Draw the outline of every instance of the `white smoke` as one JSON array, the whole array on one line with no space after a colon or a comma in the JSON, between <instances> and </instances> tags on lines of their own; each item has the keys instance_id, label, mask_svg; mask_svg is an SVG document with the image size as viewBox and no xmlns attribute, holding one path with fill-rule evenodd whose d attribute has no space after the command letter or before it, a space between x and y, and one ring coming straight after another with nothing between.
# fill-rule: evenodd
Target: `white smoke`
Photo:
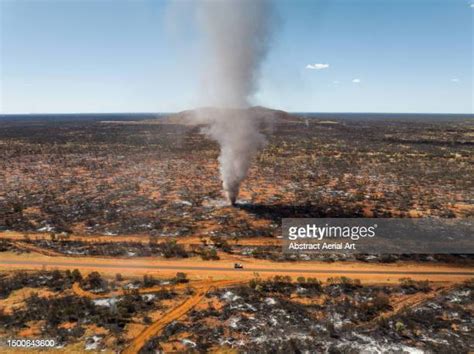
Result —
<instances>
[{"instance_id":1,"label":"white smoke","mask_svg":"<svg viewBox=\"0 0 474 354\"><path fill-rule=\"evenodd\" d=\"M197 115L200 121L206 121L209 125L206 133L220 144L220 172L224 191L229 202L235 203L242 180L246 177L252 158L265 142L265 138L259 131L256 110L248 109L252 103L257 90L261 64L268 51L274 24L274 15L270 0L227 0L215 1L209 0L200 2L197 8L198 24L203 35L204 51L206 63L203 73L204 104L218 107L218 109L199 110Z\"/></svg>"},{"instance_id":2,"label":"white smoke","mask_svg":"<svg viewBox=\"0 0 474 354\"><path fill-rule=\"evenodd\" d=\"M222 108L220 109L207 109L197 111L199 116L204 122L208 124L208 128L204 129L204 133L219 143L220 147L220 154L219 158L220 170L224 193L228 201L233 205L237 198L241 182L246 177L252 158L260 148L264 147L265 141L265 137L259 132L257 118L255 111L246 109L238 109Z\"/></svg>"}]
</instances>

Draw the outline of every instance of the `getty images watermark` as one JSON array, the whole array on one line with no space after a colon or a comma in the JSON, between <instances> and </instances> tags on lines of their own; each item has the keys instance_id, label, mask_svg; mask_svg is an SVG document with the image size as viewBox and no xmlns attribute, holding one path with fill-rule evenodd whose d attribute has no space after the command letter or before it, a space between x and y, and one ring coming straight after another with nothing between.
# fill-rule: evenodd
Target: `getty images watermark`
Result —
<instances>
[{"instance_id":1,"label":"getty images watermark","mask_svg":"<svg viewBox=\"0 0 474 354\"><path fill-rule=\"evenodd\" d=\"M311 243L301 242L291 242L288 246L290 250L356 250L356 243L352 242L341 242L341 240L346 240L357 241L364 237L372 238L376 235L375 231L377 227L377 223L370 226L330 226L327 222L324 226L320 226L314 223L308 223L303 226L290 226L288 230L288 239L292 241L300 240L304 239L309 240L322 241L324 240L328 242L315 242Z\"/></svg>"},{"instance_id":2,"label":"getty images watermark","mask_svg":"<svg viewBox=\"0 0 474 354\"><path fill-rule=\"evenodd\" d=\"M422 254L470 254L474 253L474 224L473 219L435 219L431 218L421 219L367 218L332 218L310 219L304 218L302 219L283 219L282 230L284 240L283 251L287 253L309 253L314 252L339 253L367 253L380 254L384 253L401 254L415 253Z\"/></svg>"}]
</instances>

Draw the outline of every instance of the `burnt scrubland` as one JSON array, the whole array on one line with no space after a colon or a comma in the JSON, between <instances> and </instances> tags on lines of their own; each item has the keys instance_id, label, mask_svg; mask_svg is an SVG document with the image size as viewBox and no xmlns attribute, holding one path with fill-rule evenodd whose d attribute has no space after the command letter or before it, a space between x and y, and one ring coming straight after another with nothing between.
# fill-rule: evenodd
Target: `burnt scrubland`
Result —
<instances>
[{"instance_id":1,"label":"burnt scrubland","mask_svg":"<svg viewBox=\"0 0 474 354\"><path fill-rule=\"evenodd\" d=\"M236 208L223 207L219 204L221 189L217 166L218 146L200 134L200 128L182 124L159 124L160 120L106 122L94 121L0 121L0 229L30 232L37 231L76 234L136 234L166 236L214 235L235 238L278 235L280 219L284 217L470 217L474 215L472 190L474 137L472 121L421 122L417 121L326 121L314 119L277 122L268 133L268 144L255 160L241 190L240 203Z\"/></svg>"},{"instance_id":2,"label":"burnt scrubland","mask_svg":"<svg viewBox=\"0 0 474 354\"><path fill-rule=\"evenodd\" d=\"M391 262L402 260L455 262L470 263L472 256L334 255L282 255L280 245L250 246L238 240L279 236L281 219L287 217L417 217L466 218L474 216L472 177L473 173L474 126L472 121L384 121L304 119L280 113L273 125L264 126L268 141L265 148L254 160L248 177L242 185L239 203L234 208L223 205L217 160L218 146L201 134L201 127L187 124L182 115L159 119L115 120L81 120L77 116L64 121L41 119L0 121L0 231L16 231L25 234L23 241L1 239L0 250L19 253L44 250L45 255L185 258L195 256L208 260L219 259L219 252L277 261L320 260L329 262L348 260ZM76 240L73 235L110 237L131 235L144 237L142 241L130 240L115 241L113 247L97 238ZM210 239L185 246L165 238L182 239L189 236Z\"/></svg>"},{"instance_id":3,"label":"burnt scrubland","mask_svg":"<svg viewBox=\"0 0 474 354\"><path fill-rule=\"evenodd\" d=\"M224 255L229 255L235 257L250 257L260 260L266 260L280 262L320 261L330 263L348 261L356 261L366 263L382 263L386 264L407 261L414 261L420 263L436 263L466 265L472 265L473 255L467 254L361 254L328 253L289 254L281 252L281 245L246 245L246 240L224 238L220 236L204 237L191 241L185 240L181 243L179 238L143 237L142 241L115 241L111 235L106 241L99 238L77 238L63 234L57 234L52 232L48 235L35 235L31 237L26 233L19 239L13 240L7 238L0 240L0 252L11 252L15 254L40 253L50 256L91 257L118 257L126 259L145 257L150 259L158 257L177 260L192 257L199 257L204 260L219 260Z\"/></svg>"},{"instance_id":4,"label":"burnt scrubland","mask_svg":"<svg viewBox=\"0 0 474 354\"><path fill-rule=\"evenodd\" d=\"M197 306L188 308L183 315L164 323L161 330L140 342L145 329L162 320L171 309L192 299L199 291L202 282L188 280L185 273L179 273L173 278L161 279L150 276L139 278L128 278L118 274L112 279L95 272L83 274L77 270L66 271L10 272L1 274L2 292L0 319L0 333L2 338L16 337L26 332L29 337L51 338L64 349L115 350L127 350L131 342L138 340L141 354L157 350L203 352L224 348L244 352L298 352L307 351L338 352L369 350L396 352L412 352L416 351L469 353L474 345L472 322L473 281L444 287L427 281L416 281L406 278L394 285L363 285L356 279L337 277L327 279L323 282L315 278L277 276L266 279L257 278L234 285L210 288ZM30 291L18 292L24 286Z\"/></svg>"},{"instance_id":5,"label":"burnt scrubland","mask_svg":"<svg viewBox=\"0 0 474 354\"><path fill-rule=\"evenodd\" d=\"M201 127L188 125L179 114L171 119L101 120L72 118L65 121L42 119L0 120L0 264L4 270L0 274L0 343L9 338L54 338L59 349L69 352L112 350L127 353L234 351L252 353L326 352L331 353L370 351L407 352L473 352L473 281L468 281L472 268L472 255L338 254L285 254L281 252L280 224L283 217L400 217L473 218L474 126L473 121L383 121L307 119L284 115L264 128L269 143L254 159L235 208L224 205L217 165L218 146L201 134Z\"/></svg>"}]
</instances>

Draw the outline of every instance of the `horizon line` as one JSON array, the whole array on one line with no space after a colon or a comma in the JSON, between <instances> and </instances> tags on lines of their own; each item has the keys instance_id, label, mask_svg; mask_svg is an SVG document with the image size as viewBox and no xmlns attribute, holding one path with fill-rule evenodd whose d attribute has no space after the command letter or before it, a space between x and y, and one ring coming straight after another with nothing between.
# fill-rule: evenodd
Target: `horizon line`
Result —
<instances>
[{"instance_id":1,"label":"horizon line","mask_svg":"<svg viewBox=\"0 0 474 354\"><path fill-rule=\"evenodd\" d=\"M122 112L63 112L53 113L49 112L31 113L1 113L0 111L0 116L29 115L33 116L36 115L106 115L115 115L138 114L162 115L169 114L177 114L188 110L181 110L179 111L172 111L154 112L150 111ZM425 115L429 114L432 115L474 115L474 112L456 112L458 113L450 112L390 112L370 111L284 111L291 114L305 114L309 113L314 114L402 114ZM285 110L278 109L274 109L277 110L283 111Z\"/></svg>"}]
</instances>

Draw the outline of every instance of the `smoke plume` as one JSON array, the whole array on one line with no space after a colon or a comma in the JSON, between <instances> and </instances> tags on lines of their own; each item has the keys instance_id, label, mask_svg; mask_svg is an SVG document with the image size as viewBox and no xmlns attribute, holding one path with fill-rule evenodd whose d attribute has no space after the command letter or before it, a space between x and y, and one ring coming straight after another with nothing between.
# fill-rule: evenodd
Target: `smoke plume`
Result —
<instances>
[{"instance_id":1,"label":"smoke plume","mask_svg":"<svg viewBox=\"0 0 474 354\"><path fill-rule=\"evenodd\" d=\"M203 1L197 6L198 24L203 36L206 63L203 73L203 86L205 104L219 108L198 110L199 119L210 124L205 133L220 144L220 173L224 191L229 202L234 204L237 198L241 182L246 176L252 158L265 142L264 136L259 132L257 110L249 109L257 89L261 64L268 51L274 24L274 15L270 0L224 0L220 1Z\"/></svg>"}]
</instances>

